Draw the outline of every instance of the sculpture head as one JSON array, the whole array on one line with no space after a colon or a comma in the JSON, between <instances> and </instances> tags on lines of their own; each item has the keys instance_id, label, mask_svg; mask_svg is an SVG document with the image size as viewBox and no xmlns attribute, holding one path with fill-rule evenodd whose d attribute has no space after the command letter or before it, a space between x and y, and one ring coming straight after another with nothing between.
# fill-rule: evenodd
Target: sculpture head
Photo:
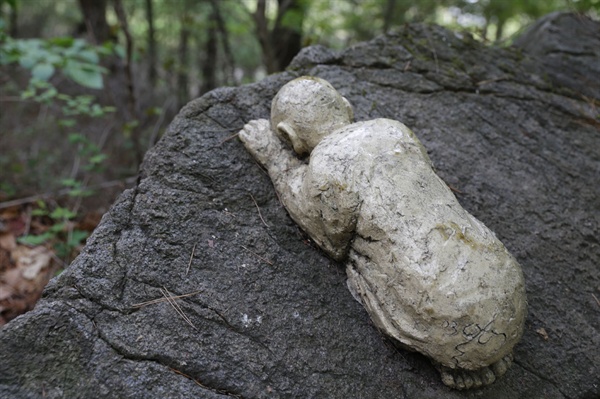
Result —
<instances>
[{"instance_id":1,"label":"sculpture head","mask_svg":"<svg viewBox=\"0 0 600 399\"><path fill-rule=\"evenodd\" d=\"M304 76L293 80L283 86L273 100L271 112L271 126L282 139L292 145L294 151L300 155L309 154L322 139L336 130L353 122L353 113L351 104L333 88L330 83L320 78Z\"/></svg>"}]
</instances>

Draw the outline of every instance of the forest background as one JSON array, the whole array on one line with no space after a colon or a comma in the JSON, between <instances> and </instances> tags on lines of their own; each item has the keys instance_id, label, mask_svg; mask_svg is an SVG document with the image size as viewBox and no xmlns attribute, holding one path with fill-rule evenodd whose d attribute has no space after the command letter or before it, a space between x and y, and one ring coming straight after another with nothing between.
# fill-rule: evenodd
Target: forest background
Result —
<instances>
[{"instance_id":1,"label":"forest background","mask_svg":"<svg viewBox=\"0 0 600 399\"><path fill-rule=\"evenodd\" d=\"M470 32L475 38L494 46L508 46L516 35L536 18L554 11L569 10L599 18L600 0L160 0L0 0L0 325L32 306L50 276L68 265L118 194L125 188L134 184L143 155L159 138L178 110L189 101L215 88L253 82L285 68L302 48L316 43L338 50L401 28L408 22L436 23L457 30Z\"/></svg>"}]
</instances>

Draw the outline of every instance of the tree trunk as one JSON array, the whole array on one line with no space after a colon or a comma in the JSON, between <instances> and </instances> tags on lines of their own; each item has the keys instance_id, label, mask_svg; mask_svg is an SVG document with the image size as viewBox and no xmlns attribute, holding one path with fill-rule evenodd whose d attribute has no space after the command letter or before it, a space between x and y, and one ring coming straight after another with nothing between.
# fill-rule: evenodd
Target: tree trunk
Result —
<instances>
[{"instance_id":1,"label":"tree trunk","mask_svg":"<svg viewBox=\"0 0 600 399\"><path fill-rule=\"evenodd\" d=\"M301 43L302 39L302 26L305 14L306 4L305 0L278 0L278 10L274 28L270 31L268 27L268 20L266 14L266 0L257 0L257 9L253 16L255 21L257 36L262 50L263 60L265 66L269 74L283 70L299 52L302 47Z\"/></svg>"},{"instance_id":2,"label":"tree trunk","mask_svg":"<svg viewBox=\"0 0 600 399\"><path fill-rule=\"evenodd\" d=\"M10 6L9 11L9 35L15 39L18 35L18 13L17 4L15 4Z\"/></svg>"},{"instance_id":3,"label":"tree trunk","mask_svg":"<svg viewBox=\"0 0 600 399\"><path fill-rule=\"evenodd\" d=\"M238 83L234 73L235 67L235 62L229 43L229 39L227 29L220 10L218 0L211 0L211 4L213 9L213 19L216 23L216 27L221 38L221 42L223 49L223 54L225 62L225 77L227 81L226 84L232 84L237 85Z\"/></svg>"},{"instance_id":4,"label":"tree trunk","mask_svg":"<svg viewBox=\"0 0 600 399\"><path fill-rule=\"evenodd\" d=\"M253 16L255 21L256 31L257 36L262 52L263 64L264 64L268 74L278 71L278 67L271 41L271 37L268 26L268 20L266 14L266 0L257 0L257 6L256 11Z\"/></svg>"},{"instance_id":5,"label":"tree trunk","mask_svg":"<svg viewBox=\"0 0 600 399\"><path fill-rule=\"evenodd\" d=\"M394 17L394 11L396 4L396 0L387 0L384 12L383 19L384 23L383 28L383 34L388 33L389 30L392 24Z\"/></svg>"},{"instance_id":6,"label":"tree trunk","mask_svg":"<svg viewBox=\"0 0 600 399\"><path fill-rule=\"evenodd\" d=\"M91 42L98 45L110 40L114 41L115 37L111 33L109 26L106 19L106 10L107 0L79 0L79 4L87 27L88 32L91 37Z\"/></svg>"},{"instance_id":7,"label":"tree trunk","mask_svg":"<svg viewBox=\"0 0 600 399\"><path fill-rule=\"evenodd\" d=\"M131 136L137 161L141 163L144 151L141 139L140 112L135 89L135 82L132 69L133 41L128 25L127 18L121 0L113 0L114 4L114 9L120 24L120 27L126 39L126 56L124 68L127 91L127 122L133 126Z\"/></svg>"},{"instance_id":8,"label":"tree trunk","mask_svg":"<svg viewBox=\"0 0 600 399\"><path fill-rule=\"evenodd\" d=\"M178 108L182 107L189 99L188 88L188 45L190 33L189 25L191 22L190 17L186 15L181 18L181 23L179 45L178 51L179 65L177 72L177 88Z\"/></svg>"},{"instance_id":9,"label":"tree trunk","mask_svg":"<svg viewBox=\"0 0 600 399\"><path fill-rule=\"evenodd\" d=\"M306 3L304 0L278 0L278 13L274 28L271 34L271 44L273 45L276 60L277 70L281 71L285 69L302 48L302 27L305 15Z\"/></svg>"},{"instance_id":10,"label":"tree trunk","mask_svg":"<svg viewBox=\"0 0 600 399\"><path fill-rule=\"evenodd\" d=\"M152 0L146 0L145 4L146 16L148 27L147 43L148 49L148 77L151 84L154 85L156 81L157 77L156 61L157 57L156 41L155 40L153 2Z\"/></svg>"},{"instance_id":11,"label":"tree trunk","mask_svg":"<svg viewBox=\"0 0 600 399\"><path fill-rule=\"evenodd\" d=\"M501 40L502 38L504 27L506 20L502 18L498 18L497 25L497 27L495 35L495 41L497 42Z\"/></svg>"},{"instance_id":12,"label":"tree trunk","mask_svg":"<svg viewBox=\"0 0 600 399\"><path fill-rule=\"evenodd\" d=\"M202 80L200 88L200 95L205 93L211 90L217 86L216 77L217 48L217 35L215 10L214 7L210 20L208 21L207 38L205 44L204 58L201 69L202 73Z\"/></svg>"}]
</instances>

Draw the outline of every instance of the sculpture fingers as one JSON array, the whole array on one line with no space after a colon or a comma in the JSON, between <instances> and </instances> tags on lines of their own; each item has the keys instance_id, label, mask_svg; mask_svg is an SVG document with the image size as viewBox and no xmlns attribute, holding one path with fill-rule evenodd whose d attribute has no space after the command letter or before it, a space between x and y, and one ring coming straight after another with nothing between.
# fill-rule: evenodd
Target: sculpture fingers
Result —
<instances>
[{"instance_id":1,"label":"sculpture fingers","mask_svg":"<svg viewBox=\"0 0 600 399\"><path fill-rule=\"evenodd\" d=\"M257 161L264 165L270 156L276 138L272 132L268 121L264 119L257 120L253 120L244 125L243 129L239 133L239 137L246 148Z\"/></svg>"}]
</instances>

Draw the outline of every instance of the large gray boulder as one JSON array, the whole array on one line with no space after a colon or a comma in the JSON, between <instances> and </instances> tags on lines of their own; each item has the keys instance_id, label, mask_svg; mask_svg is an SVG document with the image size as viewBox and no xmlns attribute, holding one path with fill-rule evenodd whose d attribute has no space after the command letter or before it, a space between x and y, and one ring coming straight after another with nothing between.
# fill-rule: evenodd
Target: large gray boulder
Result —
<instances>
[{"instance_id":1,"label":"large gray boulder","mask_svg":"<svg viewBox=\"0 0 600 399\"><path fill-rule=\"evenodd\" d=\"M597 398L600 394L600 135L598 78L590 78L600 63L600 24L580 16L557 13L542 22L519 41L520 48L489 48L467 36L434 26L409 25L397 33L335 53L321 47L306 48L287 71L251 85L215 90L185 106L158 145L146 155L138 185L122 194L89 240L85 250L64 273L52 281L36 308L0 329L0 398L179 398L183 397L304 398ZM425 357L396 348L372 325L366 312L346 288L344 267L323 255L292 222L278 200L268 178L233 135L249 120L268 117L271 98L284 83L305 73L325 78L353 103L358 121L380 117L398 119L413 129L427 149L438 171L465 208L492 229L521 263L526 279L529 310L524 337L515 350L515 364L500 381L479 391L454 392L442 384L437 372ZM139 303L162 298L166 290L172 295L195 294L176 300L179 310L166 301L135 307Z\"/></svg>"}]
</instances>

